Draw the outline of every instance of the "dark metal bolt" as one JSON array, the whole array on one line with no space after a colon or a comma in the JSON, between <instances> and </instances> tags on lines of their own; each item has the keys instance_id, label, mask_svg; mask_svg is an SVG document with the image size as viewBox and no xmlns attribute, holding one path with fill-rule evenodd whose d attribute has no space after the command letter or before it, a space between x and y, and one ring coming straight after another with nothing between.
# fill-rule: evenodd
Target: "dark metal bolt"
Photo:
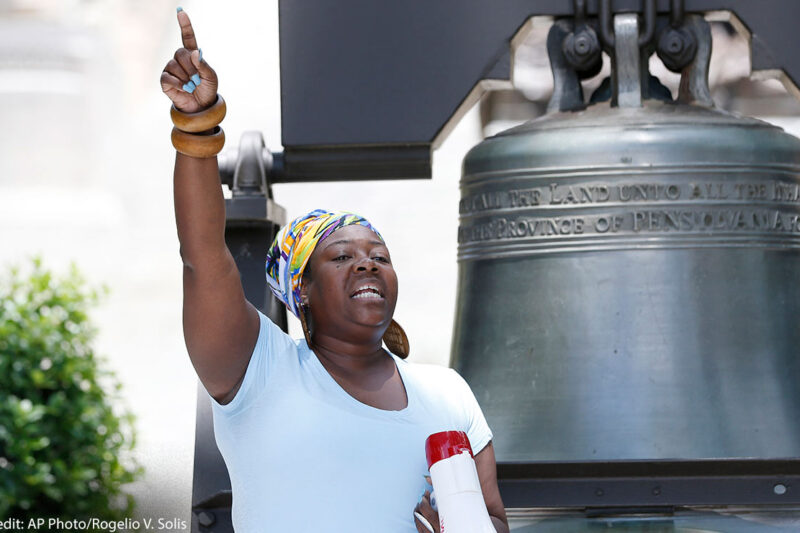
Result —
<instances>
[{"instance_id":1,"label":"dark metal bolt","mask_svg":"<svg viewBox=\"0 0 800 533\"><path fill-rule=\"evenodd\" d=\"M659 487L655 487L654 489L653 487L652 494L655 496L659 496L661 493L661 488Z\"/></svg>"},{"instance_id":2,"label":"dark metal bolt","mask_svg":"<svg viewBox=\"0 0 800 533\"><path fill-rule=\"evenodd\" d=\"M676 54L680 53L683 49L685 45L683 41L680 36L675 32L669 32L666 42L666 49L672 54Z\"/></svg>"},{"instance_id":3,"label":"dark metal bolt","mask_svg":"<svg viewBox=\"0 0 800 533\"><path fill-rule=\"evenodd\" d=\"M691 63L696 54L697 48L696 40L690 31L684 28L675 28L667 27L661 34L658 41L657 52L659 57L667 68L674 72L679 72Z\"/></svg>"},{"instance_id":4,"label":"dark metal bolt","mask_svg":"<svg viewBox=\"0 0 800 533\"><path fill-rule=\"evenodd\" d=\"M590 52L591 48L591 43L589 38L585 34L581 34L575 38L574 48L576 52L580 55L585 55Z\"/></svg>"},{"instance_id":5,"label":"dark metal bolt","mask_svg":"<svg viewBox=\"0 0 800 533\"><path fill-rule=\"evenodd\" d=\"M599 488L597 490L596 488L595 494L596 496L601 497L605 494L604 493L603 489Z\"/></svg>"},{"instance_id":6,"label":"dark metal bolt","mask_svg":"<svg viewBox=\"0 0 800 533\"><path fill-rule=\"evenodd\" d=\"M215 523L216 519L215 514L209 511L203 511L198 514L198 522L201 526L206 527L210 527Z\"/></svg>"},{"instance_id":7,"label":"dark metal bolt","mask_svg":"<svg viewBox=\"0 0 800 533\"><path fill-rule=\"evenodd\" d=\"M570 65L578 72L583 72L599 70L597 67L602 65L601 50L599 41L596 34L592 28L585 26L578 31L570 33L564 40L562 46L562 50L565 58Z\"/></svg>"}]
</instances>

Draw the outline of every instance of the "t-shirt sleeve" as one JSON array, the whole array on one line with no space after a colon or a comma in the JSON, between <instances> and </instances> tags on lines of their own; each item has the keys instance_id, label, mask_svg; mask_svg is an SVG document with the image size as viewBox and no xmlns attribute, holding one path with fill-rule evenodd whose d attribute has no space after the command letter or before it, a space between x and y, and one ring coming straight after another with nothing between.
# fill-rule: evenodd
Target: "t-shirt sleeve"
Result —
<instances>
[{"instance_id":1,"label":"t-shirt sleeve","mask_svg":"<svg viewBox=\"0 0 800 533\"><path fill-rule=\"evenodd\" d=\"M248 364L241 386L232 400L224 405L211 398L214 411L225 416L231 416L243 410L256 401L262 392L268 387L271 377L280 371L278 367L286 359L296 352L296 345L292 339L259 310L258 312L260 323L258 337Z\"/></svg>"},{"instance_id":2,"label":"t-shirt sleeve","mask_svg":"<svg viewBox=\"0 0 800 533\"><path fill-rule=\"evenodd\" d=\"M454 375L455 386L460 393L461 399L460 403L464 422L464 430L468 435L474 455L477 455L492 439L492 433L488 425L475 396L466 381L455 370L451 370Z\"/></svg>"}]
</instances>

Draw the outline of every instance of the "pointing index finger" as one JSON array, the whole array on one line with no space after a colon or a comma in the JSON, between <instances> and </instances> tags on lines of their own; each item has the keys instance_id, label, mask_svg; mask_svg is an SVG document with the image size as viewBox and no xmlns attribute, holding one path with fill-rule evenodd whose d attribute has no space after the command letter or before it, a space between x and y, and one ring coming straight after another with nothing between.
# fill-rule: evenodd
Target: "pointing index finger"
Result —
<instances>
[{"instance_id":1,"label":"pointing index finger","mask_svg":"<svg viewBox=\"0 0 800 533\"><path fill-rule=\"evenodd\" d=\"M194 31L187 13L181 9L177 14L178 22L181 29L181 35L184 48L191 50L197 50L197 42L195 36Z\"/></svg>"}]
</instances>

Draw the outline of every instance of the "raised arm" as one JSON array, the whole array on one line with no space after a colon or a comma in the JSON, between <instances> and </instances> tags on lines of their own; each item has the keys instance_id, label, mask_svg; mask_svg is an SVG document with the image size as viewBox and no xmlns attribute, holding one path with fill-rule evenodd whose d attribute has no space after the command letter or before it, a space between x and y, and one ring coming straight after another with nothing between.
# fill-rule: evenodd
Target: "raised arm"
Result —
<instances>
[{"instance_id":1,"label":"raised arm","mask_svg":"<svg viewBox=\"0 0 800 533\"><path fill-rule=\"evenodd\" d=\"M174 203L181 258L183 262L183 325L185 341L190 358L203 385L218 402L227 403L236 393L243 377L258 336L259 322L257 311L245 298L238 269L224 241L225 213L216 157L197 158L177 153L174 171ZM177 15L184 44L167 64L161 76L161 88L179 111L193 113L207 108L216 101L218 81L215 72L201 56L189 17L183 10Z\"/></svg>"}]
</instances>

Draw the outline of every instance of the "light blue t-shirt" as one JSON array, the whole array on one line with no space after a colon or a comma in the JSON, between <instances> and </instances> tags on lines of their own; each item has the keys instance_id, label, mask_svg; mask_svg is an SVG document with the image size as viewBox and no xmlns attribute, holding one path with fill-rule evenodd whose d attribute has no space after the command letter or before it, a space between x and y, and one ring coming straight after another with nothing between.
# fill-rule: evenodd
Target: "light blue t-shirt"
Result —
<instances>
[{"instance_id":1,"label":"light blue t-shirt","mask_svg":"<svg viewBox=\"0 0 800 533\"><path fill-rule=\"evenodd\" d=\"M294 341L260 312L260 334L240 388L231 403L222 406L212 399L216 441L230 472L233 495L232 520L236 533L292 532L309 533L347 532L414 533L413 510L425 488L428 469L424 449L425 439L432 433L448 430L466 431L475 455L490 442L492 435L475 398L466 382L452 369L433 365L411 364L393 355L407 392L408 406L400 411L380 410L357 401L335 382L303 340Z\"/></svg>"}]
</instances>

